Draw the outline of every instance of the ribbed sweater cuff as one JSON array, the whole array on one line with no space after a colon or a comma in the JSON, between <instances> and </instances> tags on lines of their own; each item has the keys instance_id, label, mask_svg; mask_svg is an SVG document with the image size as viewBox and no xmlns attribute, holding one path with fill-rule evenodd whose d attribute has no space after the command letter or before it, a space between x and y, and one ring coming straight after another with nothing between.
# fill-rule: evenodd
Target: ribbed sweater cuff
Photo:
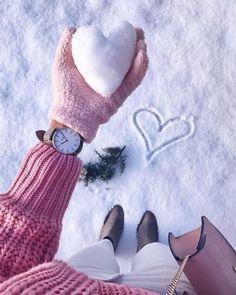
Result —
<instances>
[{"instance_id":1,"label":"ribbed sweater cuff","mask_svg":"<svg viewBox=\"0 0 236 295\"><path fill-rule=\"evenodd\" d=\"M27 153L24 158L20 167L19 171L6 194L11 201L18 203L23 206L24 209L32 211L36 214L52 218L58 221L61 220L67 207L74 189L78 181L82 164L81 160L75 156L62 154L58 152L52 147L40 142Z\"/></svg>"}]
</instances>

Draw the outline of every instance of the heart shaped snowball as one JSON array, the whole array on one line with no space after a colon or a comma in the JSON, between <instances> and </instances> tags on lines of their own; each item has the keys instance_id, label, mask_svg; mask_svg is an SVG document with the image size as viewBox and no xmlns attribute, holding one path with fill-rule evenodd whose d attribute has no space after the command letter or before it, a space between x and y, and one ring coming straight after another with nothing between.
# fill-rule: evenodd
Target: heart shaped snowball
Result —
<instances>
[{"instance_id":1,"label":"heart shaped snowball","mask_svg":"<svg viewBox=\"0 0 236 295\"><path fill-rule=\"evenodd\" d=\"M72 39L72 53L75 65L89 86L102 96L109 97L121 84L125 76L132 64L135 52L136 42L136 33L134 28L129 22L120 22L106 38L100 30L94 26L84 26L77 29Z\"/></svg>"}]
</instances>

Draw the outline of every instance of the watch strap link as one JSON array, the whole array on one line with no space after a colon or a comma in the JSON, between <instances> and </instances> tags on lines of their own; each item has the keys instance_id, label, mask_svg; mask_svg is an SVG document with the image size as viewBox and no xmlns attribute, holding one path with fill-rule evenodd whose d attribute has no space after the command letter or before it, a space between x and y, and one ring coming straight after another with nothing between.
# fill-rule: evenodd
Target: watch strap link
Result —
<instances>
[{"instance_id":1,"label":"watch strap link","mask_svg":"<svg viewBox=\"0 0 236 295\"><path fill-rule=\"evenodd\" d=\"M43 139L44 142L50 145L52 145L52 138L54 131L55 133L56 128L52 128L48 129L44 134Z\"/></svg>"}]
</instances>

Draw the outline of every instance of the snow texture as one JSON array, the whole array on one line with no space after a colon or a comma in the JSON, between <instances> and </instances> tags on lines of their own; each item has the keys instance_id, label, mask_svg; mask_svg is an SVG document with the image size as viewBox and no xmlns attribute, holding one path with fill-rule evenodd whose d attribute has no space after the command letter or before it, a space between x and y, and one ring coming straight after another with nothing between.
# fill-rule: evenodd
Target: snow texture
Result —
<instances>
[{"instance_id":1,"label":"snow texture","mask_svg":"<svg viewBox=\"0 0 236 295\"><path fill-rule=\"evenodd\" d=\"M119 203L124 207L126 222L124 231L117 254L123 269L128 269L130 260L136 250L135 233L137 224L146 208L151 210L157 215L161 242L167 243L167 235L170 230L176 235L182 234L199 226L201 215L206 215L224 234L234 247L236 246L235 224L236 208L236 96L236 40L235 36L236 18L236 1L225 0L145 1L90 0L86 1L67 0L57 1L28 0L13 1L2 0L0 6L1 17L0 46L0 116L1 120L0 129L1 139L0 159L1 163L0 188L2 192L6 191L13 178L26 151L36 143L35 130L48 128L47 114L52 98L51 70L53 58L59 37L66 26L97 25L106 35L115 23L121 20L127 20L136 27L142 27L145 32L150 62L149 70L142 84L124 104L117 114L106 124L102 126L92 144L84 146L81 158L85 162L95 157L94 150L109 146L126 145L128 154L127 167L123 175L115 177L109 184L99 183L86 187L78 183L64 218L64 225L57 257L61 259L66 259L83 247L97 241L102 223L107 212L114 204Z\"/></svg>"},{"instance_id":2,"label":"snow texture","mask_svg":"<svg viewBox=\"0 0 236 295\"><path fill-rule=\"evenodd\" d=\"M132 64L134 58L136 41L136 34L132 25L127 22L120 22L112 30L107 37L104 36L100 29L94 26L85 26L79 27L73 36L72 43L72 53L75 65L86 81L90 86L90 87L103 96L108 97L120 86L124 77Z\"/></svg>"}]
</instances>

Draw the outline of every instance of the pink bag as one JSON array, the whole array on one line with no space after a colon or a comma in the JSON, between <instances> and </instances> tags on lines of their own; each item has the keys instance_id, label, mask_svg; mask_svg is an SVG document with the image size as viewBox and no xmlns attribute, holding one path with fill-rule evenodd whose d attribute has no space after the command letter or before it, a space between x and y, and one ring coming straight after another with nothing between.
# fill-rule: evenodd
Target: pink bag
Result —
<instances>
[{"instance_id":1,"label":"pink bag","mask_svg":"<svg viewBox=\"0 0 236 295\"><path fill-rule=\"evenodd\" d=\"M184 267L184 272L198 294L203 295L236 295L236 252L230 244L218 230L206 217L201 217L202 223L201 227L186 234L175 238L172 233L169 233L169 245L173 255L180 265L187 255L191 255L190 256Z\"/></svg>"}]
</instances>

